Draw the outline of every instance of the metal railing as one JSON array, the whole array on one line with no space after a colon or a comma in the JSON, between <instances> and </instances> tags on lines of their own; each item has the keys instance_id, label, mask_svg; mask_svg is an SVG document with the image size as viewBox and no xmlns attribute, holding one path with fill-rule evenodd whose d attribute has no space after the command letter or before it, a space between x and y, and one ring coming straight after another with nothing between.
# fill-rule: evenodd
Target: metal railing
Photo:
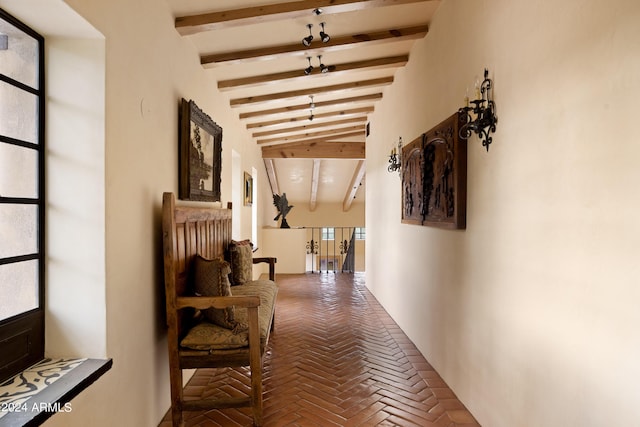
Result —
<instances>
[{"instance_id":1,"label":"metal railing","mask_svg":"<svg viewBox=\"0 0 640 427\"><path fill-rule=\"evenodd\" d=\"M306 254L306 270L312 272L336 272L351 273L364 270L364 245L365 231L364 227L305 227L307 231Z\"/></svg>"}]
</instances>

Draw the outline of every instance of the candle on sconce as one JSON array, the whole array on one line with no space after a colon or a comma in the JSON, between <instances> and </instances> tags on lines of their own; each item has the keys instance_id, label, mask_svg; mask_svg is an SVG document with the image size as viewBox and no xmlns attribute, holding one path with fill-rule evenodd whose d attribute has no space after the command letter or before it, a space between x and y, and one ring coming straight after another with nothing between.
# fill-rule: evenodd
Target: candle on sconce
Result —
<instances>
[{"instance_id":1,"label":"candle on sconce","mask_svg":"<svg viewBox=\"0 0 640 427\"><path fill-rule=\"evenodd\" d=\"M480 100L481 98L481 94L479 78L476 75L475 82L475 95L477 100Z\"/></svg>"},{"instance_id":2,"label":"candle on sconce","mask_svg":"<svg viewBox=\"0 0 640 427\"><path fill-rule=\"evenodd\" d=\"M469 90L468 86L467 86L464 99L465 107L469 107Z\"/></svg>"}]
</instances>

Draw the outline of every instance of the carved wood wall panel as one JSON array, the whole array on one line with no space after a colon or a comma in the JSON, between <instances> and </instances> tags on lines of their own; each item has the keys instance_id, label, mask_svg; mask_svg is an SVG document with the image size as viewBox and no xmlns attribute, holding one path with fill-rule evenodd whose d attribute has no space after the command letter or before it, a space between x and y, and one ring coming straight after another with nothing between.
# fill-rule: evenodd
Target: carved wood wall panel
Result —
<instances>
[{"instance_id":1,"label":"carved wood wall panel","mask_svg":"<svg viewBox=\"0 0 640 427\"><path fill-rule=\"evenodd\" d=\"M459 127L465 123L466 118L462 114L456 113L402 148L402 223L431 226L449 229L466 229L466 223L467 143L459 134Z\"/></svg>"}]
</instances>

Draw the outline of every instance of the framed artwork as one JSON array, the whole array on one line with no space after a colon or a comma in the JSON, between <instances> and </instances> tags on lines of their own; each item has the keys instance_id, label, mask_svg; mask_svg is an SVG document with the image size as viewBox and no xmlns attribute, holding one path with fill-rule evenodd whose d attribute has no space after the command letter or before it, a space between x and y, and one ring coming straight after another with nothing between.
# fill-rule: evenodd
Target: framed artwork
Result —
<instances>
[{"instance_id":1,"label":"framed artwork","mask_svg":"<svg viewBox=\"0 0 640 427\"><path fill-rule=\"evenodd\" d=\"M460 136L459 129L465 122L466 116L458 112L402 148L401 166L402 182L402 222L406 223L450 229L466 229L467 155L466 139Z\"/></svg>"},{"instance_id":2,"label":"framed artwork","mask_svg":"<svg viewBox=\"0 0 640 427\"><path fill-rule=\"evenodd\" d=\"M179 111L179 198L185 200L208 201L220 201L221 197L222 133L222 128L218 125L191 100L182 99Z\"/></svg>"},{"instance_id":3,"label":"framed artwork","mask_svg":"<svg viewBox=\"0 0 640 427\"><path fill-rule=\"evenodd\" d=\"M253 202L253 180L252 176L248 173L244 171L244 205L247 206L251 206Z\"/></svg>"}]
</instances>

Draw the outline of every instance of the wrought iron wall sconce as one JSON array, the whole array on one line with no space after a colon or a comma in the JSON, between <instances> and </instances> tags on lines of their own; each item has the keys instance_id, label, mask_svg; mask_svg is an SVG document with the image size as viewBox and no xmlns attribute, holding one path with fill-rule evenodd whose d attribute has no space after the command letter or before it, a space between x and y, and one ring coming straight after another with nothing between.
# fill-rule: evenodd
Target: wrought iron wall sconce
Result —
<instances>
[{"instance_id":1,"label":"wrought iron wall sconce","mask_svg":"<svg viewBox=\"0 0 640 427\"><path fill-rule=\"evenodd\" d=\"M477 99L469 101L468 94L465 98L465 107L460 108L459 111L467 116L467 123L460 128L459 134L461 138L469 138L473 133L477 134L481 141L487 152L492 141L491 133L495 133L498 120L496 114L496 106L493 100L492 91L493 82L488 76L488 70L484 69L484 79L480 85L476 80L475 95Z\"/></svg>"},{"instance_id":2,"label":"wrought iron wall sconce","mask_svg":"<svg viewBox=\"0 0 640 427\"><path fill-rule=\"evenodd\" d=\"M402 138L400 136L396 147L393 148L389 156L389 161L388 172L397 172L395 171L401 172L401 162L402 142Z\"/></svg>"}]
</instances>

